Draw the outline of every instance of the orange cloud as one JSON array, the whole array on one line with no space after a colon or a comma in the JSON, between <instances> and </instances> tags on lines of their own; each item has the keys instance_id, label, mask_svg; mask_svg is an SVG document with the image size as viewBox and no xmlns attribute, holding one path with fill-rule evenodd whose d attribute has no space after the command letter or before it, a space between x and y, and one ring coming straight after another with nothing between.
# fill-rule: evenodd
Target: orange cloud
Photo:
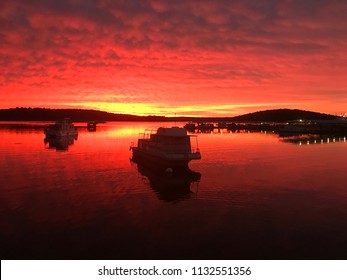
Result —
<instances>
[{"instance_id":1,"label":"orange cloud","mask_svg":"<svg viewBox=\"0 0 347 280\"><path fill-rule=\"evenodd\" d=\"M287 107L337 113L345 111L347 104L347 56L345 52L347 41L345 36L347 4L337 0L301 1L297 0L241 1L191 1L147 0L143 1L73 0L55 1L51 0L17 1L4 0L0 6L0 38L2 45L0 52L0 107L31 106L60 107L69 106L85 106L123 113L154 114L170 114L177 113L197 115L202 114L236 114L252 109Z\"/></svg>"}]
</instances>

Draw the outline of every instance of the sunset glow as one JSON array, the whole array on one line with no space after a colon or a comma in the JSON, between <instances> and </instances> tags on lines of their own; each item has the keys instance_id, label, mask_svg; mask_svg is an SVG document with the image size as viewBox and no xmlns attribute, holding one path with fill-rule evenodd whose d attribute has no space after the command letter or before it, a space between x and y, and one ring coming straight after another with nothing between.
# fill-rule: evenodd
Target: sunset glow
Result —
<instances>
[{"instance_id":1,"label":"sunset glow","mask_svg":"<svg viewBox=\"0 0 347 280\"><path fill-rule=\"evenodd\" d=\"M16 0L2 0L0 6L0 108L22 107L71 108L98 109L118 113L149 115L233 116L265 109L284 108L295 108L333 114L344 114L347 110L347 2L335 0L318 0L219 1L123 0L36 0L32 1Z\"/></svg>"}]
</instances>

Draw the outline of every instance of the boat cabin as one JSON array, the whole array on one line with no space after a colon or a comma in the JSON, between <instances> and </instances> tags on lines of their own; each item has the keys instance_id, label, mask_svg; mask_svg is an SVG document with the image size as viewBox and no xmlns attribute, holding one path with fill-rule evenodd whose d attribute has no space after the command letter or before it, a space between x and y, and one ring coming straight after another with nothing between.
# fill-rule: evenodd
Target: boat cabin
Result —
<instances>
[{"instance_id":1,"label":"boat cabin","mask_svg":"<svg viewBox=\"0 0 347 280\"><path fill-rule=\"evenodd\" d=\"M198 152L198 145L196 139L196 147L194 151L191 146L191 137L197 138L196 136L192 136L187 134L187 129L178 127L173 127L167 128L161 127L156 130L149 130L144 133L140 134L138 141L138 148L140 149L149 151L158 150L167 154L188 154L192 152Z\"/></svg>"}]
</instances>

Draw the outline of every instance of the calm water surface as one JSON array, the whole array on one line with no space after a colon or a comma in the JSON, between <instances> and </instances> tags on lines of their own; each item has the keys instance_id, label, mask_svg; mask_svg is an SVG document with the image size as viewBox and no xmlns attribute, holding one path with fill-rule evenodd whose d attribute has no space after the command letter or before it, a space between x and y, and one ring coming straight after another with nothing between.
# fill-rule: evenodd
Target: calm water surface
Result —
<instances>
[{"instance_id":1,"label":"calm water surface","mask_svg":"<svg viewBox=\"0 0 347 280\"><path fill-rule=\"evenodd\" d=\"M80 126L78 139L63 143L44 143L43 128L2 125L0 129L0 207L1 211L0 230L1 259L270 259L347 259L347 143L343 141L327 144L297 145L281 141L276 135L256 133L232 133L198 134L198 140L203 160L190 162L190 168L201 174L192 176L167 176L130 161L131 155L129 148L131 142L136 142L138 133L149 127L159 127L160 123L107 123L98 125L96 132L90 132Z\"/></svg>"}]
</instances>

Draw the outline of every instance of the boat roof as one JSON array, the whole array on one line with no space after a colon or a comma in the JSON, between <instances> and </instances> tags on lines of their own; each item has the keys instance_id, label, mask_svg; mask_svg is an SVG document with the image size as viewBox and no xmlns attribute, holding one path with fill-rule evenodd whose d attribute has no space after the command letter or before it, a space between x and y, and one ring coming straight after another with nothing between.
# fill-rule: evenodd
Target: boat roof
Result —
<instances>
[{"instance_id":1,"label":"boat roof","mask_svg":"<svg viewBox=\"0 0 347 280\"><path fill-rule=\"evenodd\" d=\"M184 128L175 126L173 127L167 128L163 127L159 127L157 130L157 135L164 136L187 136L187 130Z\"/></svg>"}]
</instances>

